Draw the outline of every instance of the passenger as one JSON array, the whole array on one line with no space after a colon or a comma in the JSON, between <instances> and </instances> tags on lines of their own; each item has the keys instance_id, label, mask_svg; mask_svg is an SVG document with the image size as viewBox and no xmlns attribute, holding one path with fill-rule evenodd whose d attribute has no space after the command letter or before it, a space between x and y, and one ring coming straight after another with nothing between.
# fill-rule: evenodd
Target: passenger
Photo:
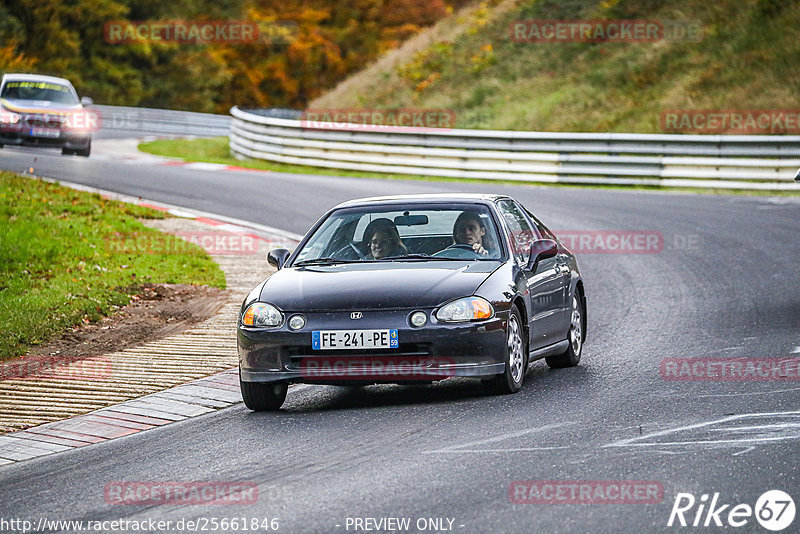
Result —
<instances>
[{"instance_id":1,"label":"passenger","mask_svg":"<svg viewBox=\"0 0 800 534\"><path fill-rule=\"evenodd\" d=\"M365 230L362 245L367 252L367 259L380 259L388 257L402 256L408 253L407 249L402 242L395 224L389 218L378 218L369 223Z\"/></svg>"},{"instance_id":2,"label":"passenger","mask_svg":"<svg viewBox=\"0 0 800 534\"><path fill-rule=\"evenodd\" d=\"M486 225L478 213L474 211L464 211L458 217L454 225L453 236L455 244L466 245L470 245L475 253L483 256L488 255L491 250L495 248L491 242L491 238L486 235Z\"/></svg>"}]
</instances>

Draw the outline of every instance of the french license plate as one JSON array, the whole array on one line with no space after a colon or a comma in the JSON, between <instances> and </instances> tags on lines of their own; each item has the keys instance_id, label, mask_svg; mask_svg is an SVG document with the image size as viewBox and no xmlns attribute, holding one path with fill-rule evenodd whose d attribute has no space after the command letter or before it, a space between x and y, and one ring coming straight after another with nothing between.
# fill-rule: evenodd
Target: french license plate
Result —
<instances>
[{"instance_id":1,"label":"french license plate","mask_svg":"<svg viewBox=\"0 0 800 534\"><path fill-rule=\"evenodd\" d=\"M58 138L60 135L60 130L56 129L48 128L32 128L30 131L30 135L36 137Z\"/></svg>"},{"instance_id":2,"label":"french license plate","mask_svg":"<svg viewBox=\"0 0 800 534\"><path fill-rule=\"evenodd\" d=\"M379 349L398 348L398 329L379 329L377 330L345 330L323 331L312 331L312 349L317 350L358 349Z\"/></svg>"}]
</instances>

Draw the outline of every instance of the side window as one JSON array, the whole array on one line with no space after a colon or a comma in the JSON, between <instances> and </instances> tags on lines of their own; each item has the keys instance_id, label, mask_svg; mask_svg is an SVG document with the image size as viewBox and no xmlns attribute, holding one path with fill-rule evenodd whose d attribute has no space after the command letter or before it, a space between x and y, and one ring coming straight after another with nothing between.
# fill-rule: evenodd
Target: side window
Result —
<instances>
[{"instance_id":1,"label":"side window","mask_svg":"<svg viewBox=\"0 0 800 534\"><path fill-rule=\"evenodd\" d=\"M323 223L323 227L317 230L311 241L308 242L296 259L296 261L301 261L305 259L313 259L322 257L332 238L335 232L337 232L342 225L342 218L338 217L332 217Z\"/></svg>"},{"instance_id":2,"label":"side window","mask_svg":"<svg viewBox=\"0 0 800 534\"><path fill-rule=\"evenodd\" d=\"M512 251L518 263L525 265L530 249L531 243L537 239L536 235L525 216L517 205L513 201L507 200L498 202L498 207L500 212L503 216L511 233L510 237Z\"/></svg>"},{"instance_id":3,"label":"side window","mask_svg":"<svg viewBox=\"0 0 800 534\"><path fill-rule=\"evenodd\" d=\"M558 241L557 237L539 220L532 214L529 211L525 210L528 215L535 225L539 232L544 238L553 240Z\"/></svg>"}]
</instances>

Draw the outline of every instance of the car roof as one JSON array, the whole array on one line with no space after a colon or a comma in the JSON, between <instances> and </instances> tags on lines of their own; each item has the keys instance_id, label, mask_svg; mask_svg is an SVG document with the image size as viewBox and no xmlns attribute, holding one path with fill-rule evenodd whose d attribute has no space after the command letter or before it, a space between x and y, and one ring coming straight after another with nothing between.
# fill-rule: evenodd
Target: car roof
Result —
<instances>
[{"instance_id":1,"label":"car roof","mask_svg":"<svg viewBox=\"0 0 800 534\"><path fill-rule=\"evenodd\" d=\"M71 88L72 84L67 79L51 76L31 74L13 73L3 74L2 82L4 83L8 81L36 81L54 83L70 86Z\"/></svg>"},{"instance_id":2,"label":"car roof","mask_svg":"<svg viewBox=\"0 0 800 534\"><path fill-rule=\"evenodd\" d=\"M380 204L392 204L396 203L413 204L421 204L435 202L476 202L487 203L492 202L498 199L509 198L505 195L489 194L457 193L440 193L438 194L423 194L368 197L355 199L344 202L334 207L333 209Z\"/></svg>"}]
</instances>

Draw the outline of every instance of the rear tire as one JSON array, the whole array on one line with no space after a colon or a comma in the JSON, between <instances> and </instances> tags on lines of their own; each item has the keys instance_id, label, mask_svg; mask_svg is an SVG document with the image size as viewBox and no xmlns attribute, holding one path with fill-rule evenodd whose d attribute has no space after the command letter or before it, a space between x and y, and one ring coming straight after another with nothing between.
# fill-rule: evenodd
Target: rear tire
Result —
<instances>
[{"instance_id":1,"label":"rear tire","mask_svg":"<svg viewBox=\"0 0 800 534\"><path fill-rule=\"evenodd\" d=\"M85 149L79 150L74 151L75 154L79 156L85 157L89 157L91 152L91 141L86 147Z\"/></svg>"},{"instance_id":2,"label":"rear tire","mask_svg":"<svg viewBox=\"0 0 800 534\"><path fill-rule=\"evenodd\" d=\"M288 385L286 382L273 382L269 383L247 382L243 382L240 376L240 387L244 403L250 410L258 412L263 411L277 411L283 404L287 395Z\"/></svg>"},{"instance_id":3,"label":"rear tire","mask_svg":"<svg viewBox=\"0 0 800 534\"><path fill-rule=\"evenodd\" d=\"M528 358L526 337L523 329L521 315L516 306L512 305L506 332L507 342L507 348L504 372L491 379L483 381L483 385L489 392L497 394L507 394L516 393L521 388L527 367L527 358Z\"/></svg>"},{"instance_id":4,"label":"rear tire","mask_svg":"<svg viewBox=\"0 0 800 534\"><path fill-rule=\"evenodd\" d=\"M74 155L75 153L74 151L66 148L62 148L62 152L61 150L62 155Z\"/></svg>"},{"instance_id":5,"label":"rear tire","mask_svg":"<svg viewBox=\"0 0 800 534\"><path fill-rule=\"evenodd\" d=\"M584 336L584 330L583 326L584 316L582 303L577 291L573 295L570 327L567 338L569 345L566 351L559 355L546 357L546 362L549 367L554 368L563 368L576 366L580 361L583 346Z\"/></svg>"}]
</instances>

